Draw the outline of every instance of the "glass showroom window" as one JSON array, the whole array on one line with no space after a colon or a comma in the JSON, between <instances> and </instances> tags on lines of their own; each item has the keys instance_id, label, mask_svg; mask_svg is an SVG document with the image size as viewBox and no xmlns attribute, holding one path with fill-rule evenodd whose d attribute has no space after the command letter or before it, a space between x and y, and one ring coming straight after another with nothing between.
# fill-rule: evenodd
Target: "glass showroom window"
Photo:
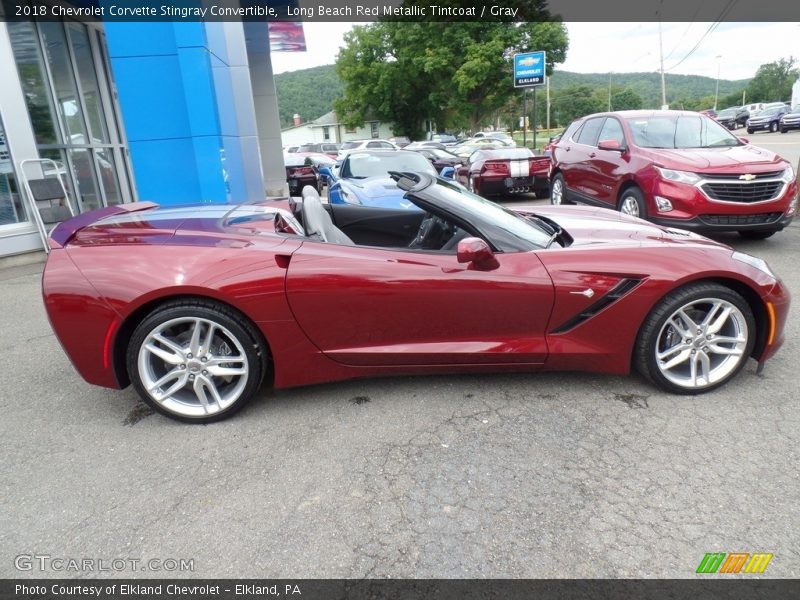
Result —
<instances>
[{"instance_id":1,"label":"glass showroom window","mask_svg":"<svg viewBox=\"0 0 800 600\"><path fill-rule=\"evenodd\" d=\"M59 174L63 176L72 200L81 212L107 205L133 200L125 150L116 119L117 112L110 89L110 73L106 66L101 33L81 23L66 21L62 22L11 22L7 25L40 157L55 160Z\"/></svg>"},{"instance_id":2,"label":"glass showroom window","mask_svg":"<svg viewBox=\"0 0 800 600\"><path fill-rule=\"evenodd\" d=\"M10 150L7 144L2 119L0 119L0 227L21 222L27 220L21 201L14 172L13 163L11 159Z\"/></svg>"}]
</instances>

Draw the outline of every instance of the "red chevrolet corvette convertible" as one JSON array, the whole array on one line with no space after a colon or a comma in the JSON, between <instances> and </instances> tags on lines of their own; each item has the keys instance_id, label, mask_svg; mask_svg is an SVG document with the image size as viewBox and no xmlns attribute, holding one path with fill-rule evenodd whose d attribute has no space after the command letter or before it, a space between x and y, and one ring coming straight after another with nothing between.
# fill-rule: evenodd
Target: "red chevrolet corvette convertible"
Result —
<instances>
[{"instance_id":1,"label":"red chevrolet corvette convertible","mask_svg":"<svg viewBox=\"0 0 800 600\"><path fill-rule=\"evenodd\" d=\"M692 233L661 227L611 210L582 207L527 207L512 211L490 202L449 181L426 174L392 174L417 210L386 209L349 204L325 205L309 187L301 200L163 209L151 203L114 206L87 213L59 225L50 236L51 251L43 275L43 294L50 321L69 358L87 382L114 389L132 384L147 404L168 416L190 422L207 422L227 417L242 407L264 382L279 388L376 375L490 371L579 370L624 374L635 368L654 384L670 392L695 394L713 389L734 378L750 357L762 364L782 345L790 294L764 261Z\"/></svg>"}]
</instances>

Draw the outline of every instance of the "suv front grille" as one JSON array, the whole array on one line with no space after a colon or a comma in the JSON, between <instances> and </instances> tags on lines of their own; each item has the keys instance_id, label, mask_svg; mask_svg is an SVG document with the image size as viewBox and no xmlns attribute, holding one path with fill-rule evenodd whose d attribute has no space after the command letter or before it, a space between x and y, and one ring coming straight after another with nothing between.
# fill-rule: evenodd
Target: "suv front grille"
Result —
<instances>
[{"instance_id":1,"label":"suv front grille","mask_svg":"<svg viewBox=\"0 0 800 600\"><path fill-rule=\"evenodd\" d=\"M778 221L783 213L777 212L772 213L766 213L747 215L700 215L699 217L702 222L708 225L747 225L770 224Z\"/></svg>"},{"instance_id":2,"label":"suv front grille","mask_svg":"<svg viewBox=\"0 0 800 600\"><path fill-rule=\"evenodd\" d=\"M758 181L757 179L751 182L708 182L701 185L703 190L709 198L722 201L744 203L760 202L775 199L778 195L783 186L783 182L779 181Z\"/></svg>"}]
</instances>

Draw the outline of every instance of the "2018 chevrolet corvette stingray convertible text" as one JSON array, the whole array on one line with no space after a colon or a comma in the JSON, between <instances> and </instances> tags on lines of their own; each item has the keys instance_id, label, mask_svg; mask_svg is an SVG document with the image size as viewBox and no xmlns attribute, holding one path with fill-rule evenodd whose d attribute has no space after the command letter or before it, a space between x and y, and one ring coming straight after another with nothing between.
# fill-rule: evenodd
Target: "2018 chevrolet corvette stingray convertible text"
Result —
<instances>
[{"instance_id":1,"label":"2018 chevrolet corvette stingray convertible text","mask_svg":"<svg viewBox=\"0 0 800 600\"><path fill-rule=\"evenodd\" d=\"M391 174L418 210L323 204L314 191L306 187L302 203L291 199L243 205L164 208L144 203L107 207L62 223L50 235L51 250L43 276L43 294L51 324L76 369L90 383L116 389L132 384L145 401L165 415L191 422L206 422L232 415L266 382L279 388L376 375L490 371L579 370L625 374L633 367L665 391L693 394L711 390L733 378L751 357L762 364L780 348L789 304L789 292L763 261L692 233L666 228L606 209L582 207L521 207L513 211L481 198L444 179L422 173Z\"/></svg>"}]
</instances>

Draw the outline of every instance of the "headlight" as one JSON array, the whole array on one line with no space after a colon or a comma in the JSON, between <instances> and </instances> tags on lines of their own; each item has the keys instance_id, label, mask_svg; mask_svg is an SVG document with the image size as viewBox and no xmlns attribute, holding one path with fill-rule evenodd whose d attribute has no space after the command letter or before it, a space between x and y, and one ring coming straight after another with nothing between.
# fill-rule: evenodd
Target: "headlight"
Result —
<instances>
[{"instance_id":1,"label":"headlight","mask_svg":"<svg viewBox=\"0 0 800 600\"><path fill-rule=\"evenodd\" d=\"M340 190L342 198L346 203L351 204L358 205L362 204L362 203L355 193L354 193L343 186L341 186Z\"/></svg>"},{"instance_id":2,"label":"headlight","mask_svg":"<svg viewBox=\"0 0 800 600\"><path fill-rule=\"evenodd\" d=\"M742 252L733 252L732 257L733 259L749 265L763 272L773 279L777 279L776 277L764 260Z\"/></svg>"},{"instance_id":3,"label":"headlight","mask_svg":"<svg viewBox=\"0 0 800 600\"><path fill-rule=\"evenodd\" d=\"M671 181L692 185L700 181L701 179L697 174L689 172L667 169L659 167L655 167L662 178Z\"/></svg>"},{"instance_id":4,"label":"headlight","mask_svg":"<svg viewBox=\"0 0 800 600\"><path fill-rule=\"evenodd\" d=\"M791 183L794 177L794 173L793 169L791 165L789 165L785 170L782 175L781 180L786 183Z\"/></svg>"}]
</instances>

